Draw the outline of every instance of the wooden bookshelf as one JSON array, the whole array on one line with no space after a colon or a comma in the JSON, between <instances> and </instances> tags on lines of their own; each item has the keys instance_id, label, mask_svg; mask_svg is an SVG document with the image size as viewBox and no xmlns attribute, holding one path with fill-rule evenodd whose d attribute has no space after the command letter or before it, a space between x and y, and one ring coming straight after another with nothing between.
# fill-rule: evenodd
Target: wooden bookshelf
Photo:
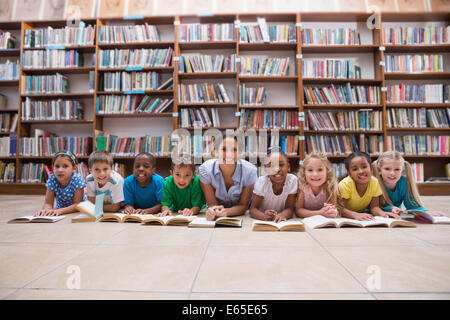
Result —
<instances>
[{"instance_id":1,"label":"wooden bookshelf","mask_svg":"<svg viewBox=\"0 0 450 320\"><path fill-rule=\"evenodd\" d=\"M71 128L80 125L87 126L86 134L93 137L95 149L95 132L125 123L144 122L152 128L152 121L160 122L168 121L172 124L167 131L179 128L179 108L220 108L222 124L228 115L236 118L236 126L225 124L219 127L182 128L191 131L197 129L213 129L226 130L239 128L239 113L241 109L298 111L307 117L307 111L355 111L360 109L382 111L382 130L306 130L304 122L300 121L298 129L279 129L280 136L295 135L306 138L314 134L327 135L382 135L385 149L389 135L403 135L416 132L427 135L450 135L450 128L387 128L387 108L450 108L450 103L388 103L383 92L380 104L305 104L303 88L310 85L344 84L377 86L384 87L392 82L397 83L407 80L438 83L449 83L450 72L425 72L421 73L387 72L379 64L386 54L438 53L447 56L450 52L450 44L404 45L382 44L381 29L370 30L371 42L358 45L304 45L301 41L301 30L310 24L331 23L340 23L344 26L349 23L365 24L371 14L364 12L308 12L303 13L235 14L217 14L213 16L184 16L146 17L142 19L103 18L83 20L86 24L96 25L96 44L83 46L65 46L64 50L76 50L84 54L95 54L97 58L94 66L72 68L32 69L21 69L23 52L30 50L45 50L47 47L23 48L24 29L44 28L49 26L56 28L65 26L67 21L31 21L4 23L0 21L0 29L13 28L21 33L19 48L0 50L0 57L17 57L20 61L19 74L23 75L59 73L77 77L95 71L95 87L93 92L73 92L58 94L23 94L20 81L0 81L0 88L17 88L19 104L16 110L0 110L0 112L19 112L18 139L31 135L32 127L43 125L61 124ZM281 56L280 51L296 56L290 64L291 74L286 76L258 76L240 75L238 65L235 72L179 73L179 61L173 60L170 67L144 67L139 70L100 67L99 58L100 50L121 49L163 49L173 47L173 57L179 57L185 52L224 51L236 54L236 58L264 53ZM186 23L236 23L256 22L256 17L265 17L268 24L295 24L297 35L295 42L262 43L245 43L239 41L239 28L234 27L234 41L197 41L181 42L178 38L179 26ZM319 55L370 54L371 63L361 67L373 69L373 76L360 79L308 78L302 76L302 59L305 54ZM21 103L26 98L42 100L65 99L82 99L93 108L92 120L21 120ZM169 97L174 99L173 106L161 113L105 114L96 112L97 98L101 95L120 95L133 94ZM147 90L143 93L119 91L103 91L100 87L100 80L106 72L125 72L130 71L157 72L166 77L173 77L173 90ZM140 24L146 23L170 29L170 36L162 37L162 41L115 43L98 43L99 26L121 24L125 22ZM222 81L231 83L231 91L235 91L232 103L193 103L179 102L178 83ZM280 103L271 101L262 106L252 105L239 105L239 83L261 86L291 86L295 89L288 91L294 101ZM450 12L428 13L384 13L380 14L381 28L388 23L450 21ZM405 155L405 160L424 163L425 179L434 176L445 176L444 165L450 161L450 155ZM45 193L45 184L21 183L1 183L0 193ZM22 164L33 161L49 163L52 157L27 157L19 155L13 157L0 157L3 162L15 162L17 182ZM419 189L422 194L450 194L450 184L440 183L419 183ZM306 139L298 142L298 154L289 156L292 171L296 171L299 163L305 157ZM159 174L167 174L170 165L169 156L157 157ZM131 165L135 157L114 155L114 161ZM349 155L328 155L333 162L340 162ZM372 159L377 159L378 154L371 154ZM88 157L79 157L86 162Z\"/></svg>"}]
</instances>

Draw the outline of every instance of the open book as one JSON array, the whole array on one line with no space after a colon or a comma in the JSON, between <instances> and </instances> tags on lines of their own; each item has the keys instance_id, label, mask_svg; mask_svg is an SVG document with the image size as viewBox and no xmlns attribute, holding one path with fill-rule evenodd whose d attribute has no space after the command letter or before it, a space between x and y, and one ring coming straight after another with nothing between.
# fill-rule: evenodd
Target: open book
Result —
<instances>
[{"instance_id":1,"label":"open book","mask_svg":"<svg viewBox=\"0 0 450 320\"><path fill-rule=\"evenodd\" d=\"M305 228L303 223L299 221L284 221L276 223L272 221L255 220L253 223L252 228L253 231L305 231Z\"/></svg>"},{"instance_id":2,"label":"open book","mask_svg":"<svg viewBox=\"0 0 450 320\"><path fill-rule=\"evenodd\" d=\"M242 227L242 218L230 217L220 217L215 220L211 221L209 221L204 217L197 217L196 219L191 222L188 226L189 227L211 228L213 228L217 226L230 227Z\"/></svg>"},{"instance_id":3,"label":"open book","mask_svg":"<svg viewBox=\"0 0 450 320\"><path fill-rule=\"evenodd\" d=\"M99 220L99 222L136 222L140 223L144 220L147 215L135 214L127 215L129 214L119 213L103 213L102 217Z\"/></svg>"},{"instance_id":4,"label":"open book","mask_svg":"<svg viewBox=\"0 0 450 320\"><path fill-rule=\"evenodd\" d=\"M185 226L187 225L197 217L193 216L189 216L177 215L170 216L158 217L154 215L145 215L142 220L143 225L144 224L150 224L168 226L166 225L179 226Z\"/></svg>"},{"instance_id":5,"label":"open book","mask_svg":"<svg viewBox=\"0 0 450 320\"><path fill-rule=\"evenodd\" d=\"M95 201L95 205L88 200L79 203L75 208L83 213L73 218L72 217L72 222L94 222L102 216L103 212L103 206L104 194L96 195Z\"/></svg>"},{"instance_id":6,"label":"open book","mask_svg":"<svg viewBox=\"0 0 450 320\"><path fill-rule=\"evenodd\" d=\"M374 220L360 221L355 219L341 218L327 218L321 215L315 215L302 220L303 222L308 228L313 229L327 227L334 227L339 228L344 226L365 227L377 226L382 227L416 227L415 222L407 221L399 219L385 218L377 216L374 217Z\"/></svg>"},{"instance_id":7,"label":"open book","mask_svg":"<svg viewBox=\"0 0 450 320\"><path fill-rule=\"evenodd\" d=\"M13 219L8 221L7 223L54 223L59 221L65 218L65 216L21 216L23 217L15 218Z\"/></svg>"},{"instance_id":8,"label":"open book","mask_svg":"<svg viewBox=\"0 0 450 320\"><path fill-rule=\"evenodd\" d=\"M401 213L404 214L413 214L415 218L416 219L427 223L438 224L450 224L450 218L446 216L434 216L433 217L432 212L428 211L414 210L408 210Z\"/></svg>"}]
</instances>

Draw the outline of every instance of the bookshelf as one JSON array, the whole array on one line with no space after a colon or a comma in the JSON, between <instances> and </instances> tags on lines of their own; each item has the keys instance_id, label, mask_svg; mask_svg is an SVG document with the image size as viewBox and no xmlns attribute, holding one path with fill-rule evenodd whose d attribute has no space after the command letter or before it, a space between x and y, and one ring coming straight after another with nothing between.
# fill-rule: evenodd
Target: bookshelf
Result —
<instances>
[{"instance_id":1,"label":"bookshelf","mask_svg":"<svg viewBox=\"0 0 450 320\"><path fill-rule=\"evenodd\" d=\"M63 50L75 50L84 57L84 65L73 68L23 68L23 53L35 50L59 50L44 46L29 48L24 46L25 30L51 27L55 29L65 27L66 21L42 21L0 22L0 29L13 31L18 39L18 46L13 49L0 50L0 61L11 57L19 60L19 75L39 76L58 73L69 77L70 91L65 93L23 93L21 81L0 81L0 89L9 92L12 102L2 113L19 113L18 139L33 136L35 128L70 135L93 137L93 148L97 148L95 136L100 132L120 137L151 136L166 136L176 129L185 129L192 134L196 130L217 129L222 132L239 128L244 110L266 112L279 111L298 112L300 119L307 119L308 112L319 113L358 112L362 110L378 111L381 115L381 127L374 130L350 129L327 130L307 128L305 121L299 120L297 129L279 129L279 136L296 137L297 154L289 155L291 170L295 172L307 153L308 139L318 136L336 139L353 136L359 144L361 137L374 139L386 149L390 136L450 136L450 128L425 126L420 128L389 126L387 120L391 109L433 110L450 108L450 103L436 102L388 101L387 92L381 91L378 100L373 103L306 103L304 88L322 88L332 84L336 88L343 86L383 88L404 83L413 85L428 84L450 84L450 43L394 44L383 42L383 28L404 26L425 27L431 23L449 25L450 12L423 13L380 13L380 29L368 29L365 22L371 14L354 12L309 12L305 13L231 14L216 14L212 16L186 15L152 17L104 18L83 20L84 24L95 26L95 42L87 45L66 45ZM84 110L84 119L70 120L22 120L21 104L28 99L47 101L58 99L82 101ZM109 50L163 50L172 49L172 58L168 66L104 66L99 57ZM146 96L163 99L173 99L173 103L161 113L134 112L102 113L97 110L97 99L106 96L129 97L140 101ZM172 77L172 88L160 90L154 89L133 91L104 89L104 79L106 73L129 73L134 72L156 72L160 78L160 84ZM402 55L435 54L443 56L445 70L437 72L386 72L382 65L388 55ZM259 17L264 17L267 25L294 25L295 41L278 42L274 41L248 42L241 41L240 34L243 26L256 24ZM40 183L18 183L21 165L31 162L50 164L51 156L23 156L18 152L16 156L0 157L0 161L15 164L15 183L0 183L0 193L45 193L45 185ZM361 67L361 77L303 76L303 62L316 60L347 60ZM302 43L302 31L317 28L349 28L360 32L361 44L331 44L327 45ZM145 24L157 26L160 37L159 41L99 41L101 27L141 26ZM233 38L214 41L181 40L178 35L190 24L231 24ZM237 59L234 70L210 70L199 72L181 72L179 68L183 56L206 56L214 57L221 55ZM222 84L230 101L214 102L183 101L179 95L179 85ZM244 74L239 71L241 59L289 59L287 72L280 75ZM450 162L450 155L431 154L423 155L404 155L409 162L424 164L424 177L445 176L445 164ZM220 125L197 127L190 125L180 126L183 109L205 111L211 116L214 109L220 120ZM240 85L250 88L267 88L267 99L263 105L248 105L240 103L239 95ZM442 183L418 183L421 194L450 195L450 185ZM166 155L156 156L158 173L164 176L169 174L170 158ZM127 166L129 175L134 157L127 155L115 155L115 162ZM90 92L86 88L89 72L94 73L94 89ZM328 156L334 164L341 163L347 155L336 154ZM95 56L94 65L90 64L91 56ZM80 161L86 162L88 157L80 157ZM372 159L376 159L378 154L371 154ZM1 137L10 135L6 131ZM255 129L257 133L265 130Z\"/></svg>"}]
</instances>

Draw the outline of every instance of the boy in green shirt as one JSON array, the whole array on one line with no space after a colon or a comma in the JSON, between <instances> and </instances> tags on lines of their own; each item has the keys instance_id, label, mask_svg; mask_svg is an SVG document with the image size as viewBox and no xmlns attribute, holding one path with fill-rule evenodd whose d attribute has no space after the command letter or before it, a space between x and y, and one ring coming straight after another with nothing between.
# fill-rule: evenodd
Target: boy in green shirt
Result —
<instances>
[{"instance_id":1,"label":"boy in green shirt","mask_svg":"<svg viewBox=\"0 0 450 320\"><path fill-rule=\"evenodd\" d=\"M178 164L175 164L173 159L170 172L172 174L164 181L161 204L162 205L161 212L157 216L166 216L175 213L181 214L187 216L197 215L202 208L205 207L206 202L200 184L199 176L195 172L195 166L191 158L191 161L182 161Z\"/></svg>"}]
</instances>

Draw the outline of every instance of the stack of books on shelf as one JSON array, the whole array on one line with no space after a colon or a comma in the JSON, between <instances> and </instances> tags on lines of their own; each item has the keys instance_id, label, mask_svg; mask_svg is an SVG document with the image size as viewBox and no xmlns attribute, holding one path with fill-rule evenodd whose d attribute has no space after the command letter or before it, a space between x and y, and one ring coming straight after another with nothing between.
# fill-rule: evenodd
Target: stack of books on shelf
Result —
<instances>
[{"instance_id":1,"label":"stack of books on shelf","mask_svg":"<svg viewBox=\"0 0 450 320\"><path fill-rule=\"evenodd\" d=\"M7 31L3 30L0 29L0 49L12 49L16 47L17 40L15 36L11 33Z\"/></svg>"},{"instance_id":2,"label":"stack of books on shelf","mask_svg":"<svg viewBox=\"0 0 450 320\"><path fill-rule=\"evenodd\" d=\"M17 134L11 134L8 136L4 137L0 137L0 156L5 157L12 157L16 156L17 146L17 141L18 137Z\"/></svg>"},{"instance_id":3,"label":"stack of books on shelf","mask_svg":"<svg viewBox=\"0 0 450 320\"><path fill-rule=\"evenodd\" d=\"M239 85L239 103L241 106L244 105L250 106L255 105L259 105L261 106L266 104L268 89L264 87L256 87L258 88L251 87L247 87L245 83L243 83Z\"/></svg>"},{"instance_id":4,"label":"stack of books on shelf","mask_svg":"<svg viewBox=\"0 0 450 320\"><path fill-rule=\"evenodd\" d=\"M179 41L182 42L205 41L234 41L235 39L234 25L231 23L225 23L221 24L181 24L179 27Z\"/></svg>"},{"instance_id":5,"label":"stack of books on shelf","mask_svg":"<svg viewBox=\"0 0 450 320\"><path fill-rule=\"evenodd\" d=\"M304 86L304 95L306 104L379 104L381 101L381 96L380 87L376 86L351 86L349 82L345 85L336 85L331 84L326 87L318 87Z\"/></svg>"},{"instance_id":6,"label":"stack of books on shelf","mask_svg":"<svg viewBox=\"0 0 450 320\"><path fill-rule=\"evenodd\" d=\"M37 101L30 99L28 96L22 103L22 120L82 120L84 116L84 112L83 105L79 101L73 100L61 100L63 99L53 100Z\"/></svg>"},{"instance_id":7,"label":"stack of books on shelf","mask_svg":"<svg viewBox=\"0 0 450 320\"><path fill-rule=\"evenodd\" d=\"M348 79L361 79L361 68L350 60L340 59L334 59L308 60L304 59L302 62L302 76L305 78L325 78Z\"/></svg>"},{"instance_id":8,"label":"stack of books on shelf","mask_svg":"<svg viewBox=\"0 0 450 320\"><path fill-rule=\"evenodd\" d=\"M26 50L23 55L23 68L26 69L51 68L69 68L84 67L84 60L83 55L76 50Z\"/></svg>"},{"instance_id":9,"label":"stack of books on shelf","mask_svg":"<svg viewBox=\"0 0 450 320\"><path fill-rule=\"evenodd\" d=\"M15 132L17 128L18 117L18 113L0 113L0 132Z\"/></svg>"},{"instance_id":10,"label":"stack of books on shelf","mask_svg":"<svg viewBox=\"0 0 450 320\"><path fill-rule=\"evenodd\" d=\"M20 172L20 176L18 180L19 183L45 183L51 173L51 166L49 166L44 163L26 163L22 165Z\"/></svg>"},{"instance_id":11,"label":"stack of books on shelf","mask_svg":"<svg viewBox=\"0 0 450 320\"><path fill-rule=\"evenodd\" d=\"M396 150L403 154L408 155L450 155L450 136L446 136L442 135L438 136L425 136L408 135L404 136L387 136L387 150Z\"/></svg>"},{"instance_id":12,"label":"stack of books on shelf","mask_svg":"<svg viewBox=\"0 0 450 320\"><path fill-rule=\"evenodd\" d=\"M407 84L401 83L387 86L386 99L388 103L450 103L450 84Z\"/></svg>"},{"instance_id":13,"label":"stack of books on shelf","mask_svg":"<svg viewBox=\"0 0 450 320\"><path fill-rule=\"evenodd\" d=\"M424 164L422 163L410 163L415 182L419 183L423 183L424 181Z\"/></svg>"},{"instance_id":14,"label":"stack of books on shelf","mask_svg":"<svg viewBox=\"0 0 450 320\"><path fill-rule=\"evenodd\" d=\"M428 44L443 44L450 43L450 26L438 26L434 24L426 27L398 27L382 28L382 39L384 44L400 45L409 44L407 45Z\"/></svg>"},{"instance_id":15,"label":"stack of books on shelf","mask_svg":"<svg viewBox=\"0 0 450 320\"><path fill-rule=\"evenodd\" d=\"M67 76L57 73L54 75L41 75L43 76L36 75L32 75L26 76L22 75L22 89L24 94L52 94L69 93L69 85Z\"/></svg>"},{"instance_id":16,"label":"stack of books on shelf","mask_svg":"<svg viewBox=\"0 0 450 320\"><path fill-rule=\"evenodd\" d=\"M103 83L99 86L103 87L104 91L137 91L154 90L158 88L160 83L160 74L156 72L136 72L134 71L130 73L128 72L105 72L104 74Z\"/></svg>"},{"instance_id":17,"label":"stack of books on shelf","mask_svg":"<svg viewBox=\"0 0 450 320\"><path fill-rule=\"evenodd\" d=\"M220 127L220 120L217 108L210 108L209 111L205 108L202 107L200 108L191 109L185 108L180 109L179 125L184 128L189 127Z\"/></svg>"},{"instance_id":18,"label":"stack of books on shelf","mask_svg":"<svg viewBox=\"0 0 450 320\"><path fill-rule=\"evenodd\" d=\"M243 76L249 75L256 76L283 76L287 74L289 67L289 57L285 58L273 58L263 57L259 58L249 57L240 57L240 75Z\"/></svg>"},{"instance_id":19,"label":"stack of books on shelf","mask_svg":"<svg viewBox=\"0 0 450 320\"><path fill-rule=\"evenodd\" d=\"M270 42L274 43L283 42L296 42L296 28L295 24L274 24L269 26L266 22L265 18L257 18L257 22L243 23L239 24L239 41L242 43L249 43Z\"/></svg>"},{"instance_id":20,"label":"stack of books on shelf","mask_svg":"<svg viewBox=\"0 0 450 320\"><path fill-rule=\"evenodd\" d=\"M279 110L265 110L241 109L241 113L239 127L247 129L251 128L260 129L299 129L298 113L297 111Z\"/></svg>"},{"instance_id":21,"label":"stack of books on shelf","mask_svg":"<svg viewBox=\"0 0 450 320\"><path fill-rule=\"evenodd\" d=\"M172 138L169 136L160 136L124 137L120 137L113 135L109 135L105 136L96 136L97 146L97 150L105 150L108 152L117 156L134 156L141 152L149 152L156 156L170 156L172 145Z\"/></svg>"},{"instance_id":22,"label":"stack of books on shelf","mask_svg":"<svg viewBox=\"0 0 450 320\"><path fill-rule=\"evenodd\" d=\"M385 71L388 72L443 72L444 69L443 64L443 55L439 54L418 54L414 55L385 55Z\"/></svg>"},{"instance_id":23,"label":"stack of books on shelf","mask_svg":"<svg viewBox=\"0 0 450 320\"><path fill-rule=\"evenodd\" d=\"M13 183L15 180L15 163L11 162L12 163L7 163L0 161L0 183Z\"/></svg>"},{"instance_id":24,"label":"stack of books on shelf","mask_svg":"<svg viewBox=\"0 0 450 320\"><path fill-rule=\"evenodd\" d=\"M19 78L18 65L18 59L16 62L12 62L8 60L4 63L0 64L0 81L3 80L18 80Z\"/></svg>"},{"instance_id":25,"label":"stack of books on shelf","mask_svg":"<svg viewBox=\"0 0 450 320\"><path fill-rule=\"evenodd\" d=\"M383 136L366 136L363 134L359 134L359 143L356 135L342 135L344 136L336 135L332 136L316 135L308 135L306 138L306 153L317 152L323 152L328 155L332 156L337 155L345 155L359 150L364 151L370 154L379 154L383 152Z\"/></svg>"},{"instance_id":26,"label":"stack of books on shelf","mask_svg":"<svg viewBox=\"0 0 450 320\"><path fill-rule=\"evenodd\" d=\"M28 48L50 46L80 46L93 45L95 37L95 26L87 25L81 20L78 27L71 27L67 26L63 28L59 28L55 29L51 27L43 28L38 28L34 30L28 29L24 29L24 48Z\"/></svg>"},{"instance_id":27,"label":"stack of books on shelf","mask_svg":"<svg viewBox=\"0 0 450 320\"><path fill-rule=\"evenodd\" d=\"M450 108L435 109L417 108L390 108L387 110L388 126L390 128L450 128Z\"/></svg>"},{"instance_id":28,"label":"stack of books on shelf","mask_svg":"<svg viewBox=\"0 0 450 320\"><path fill-rule=\"evenodd\" d=\"M52 156L58 152L68 150L79 156L88 156L92 151L92 137L88 137L84 136L80 137L75 136L59 137L52 133L39 129L34 129L35 134L34 137L22 137L20 140L20 156Z\"/></svg>"},{"instance_id":29,"label":"stack of books on shelf","mask_svg":"<svg viewBox=\"0 0 450 320\"><path fill-rule=\"evenodd\" d=\"M157 26L146 23L142 25L107 25L99 27L99 43L121 43L144 42L157 42L161 41L159 33Z\"/></svg>"},{"instance_id":30,"label":"stack of books on shelf","mask_svg":"<svg viewBox=\"0 0 450 320\"><path fill-rule=\"evenodd\" d=\"M99 68L132 68L136 69L139 67L143 68L146 67L170 67L172 63L173 49L171 47L164 49L120 49L100 50L99 55Z\"/></svg>"},{"instance_id":31,"label":"stack of books on shelf","mask_svg":"<svg viewBox=\"0 0 450 320\"><path fill-rule=\"evenodd\" d=\"M356 29L348 28L302 28L301 33L302 44L305 45L361 45L361 41L360 34Z\"/></svg>"},{"instance_id":32,"label":"stack of books on shelf","mask_svg":"<svg viewBox=\"0 0 450 320\"><path fill-rule=\"evenodd\" d=\"M198 54L194 55L181 55L179 65L179 72L182 73L214 72L235 72L236 58L236 54L226 55L217 55L213 57L212 55L207 55Z\"/></svg>"},{"instance_id":33,"label":"stack of books on shelf","mask_svg":"<svg viewBox=\"0 0 450 320\"><path fill-rule=\"evenodd\" d=\"M357 130L370 131L382 131L382 111L363 110L355 111L327 112L314 112L307 110L308 116L305 123L305 130L328 130L333 131L342 130L353 131Z\"/></svg>"},{"instance_id":34,"label":"stack of books on shelf","mask_svg":"<svg viewBox=\"0 0 450 320\"><path fill-rule=\"evenodd\" d=\"M222 83L210 84L206 83L196 84L184 84L182 83L178 85L178 94L180 103L227 103L231 102L230 98L223 84Z\"/></svg>"}]
</instances>

